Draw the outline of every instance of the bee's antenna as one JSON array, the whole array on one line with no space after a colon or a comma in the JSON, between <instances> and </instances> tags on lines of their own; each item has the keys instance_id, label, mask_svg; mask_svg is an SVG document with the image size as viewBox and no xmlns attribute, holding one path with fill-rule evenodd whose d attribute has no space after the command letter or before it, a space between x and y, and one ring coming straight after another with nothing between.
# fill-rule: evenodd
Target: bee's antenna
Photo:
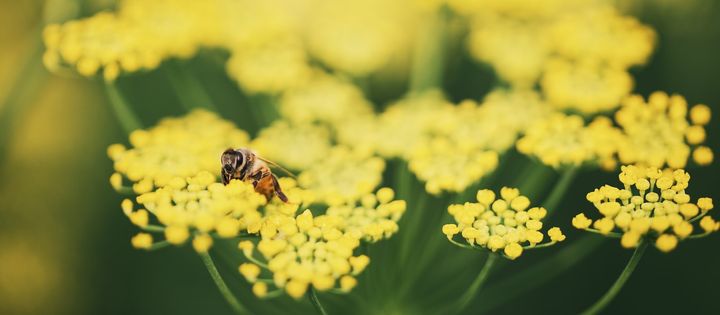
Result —
<instances>
[{"instance_id":1,"label":"bee's antenna","mask_svg":"<svg viewBox=\"0 0 720 315\"><path fill-rule=\"evenodd\" d=\"M281 170L286 174L295 179L297 179L297 178L292 172L281 166L276 163L261 157L257 156L259 159Z\"/></svg>"}]
</instances>

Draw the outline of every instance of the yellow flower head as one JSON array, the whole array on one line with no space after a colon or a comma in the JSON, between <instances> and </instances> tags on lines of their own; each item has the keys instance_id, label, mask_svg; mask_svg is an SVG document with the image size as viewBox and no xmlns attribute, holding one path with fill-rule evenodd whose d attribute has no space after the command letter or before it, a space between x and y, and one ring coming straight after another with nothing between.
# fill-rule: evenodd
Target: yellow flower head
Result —
<instances>
[{"instance_id":1,"label":"yellow flower head","mask_svg":"<svg viewBox=\"0 0 720 315\"><path fill-rule=\"evenodd\" d=\"M261 2L241 0L213 0L200 2L188 0L164 0L156 1L127 0L119 2L117 12L102 12L88 18L46 26L43 37L47 50L43 58L46 67L52 71L67 65L72 66L83 76L92 76L102 70L105 80L113 80L122 72L132 73L144 69L154 69L164 60L171 58L187 58L193 56L200 47L217 47L239 52L242 47L249 51L265 43L279 41L287 36L293 27L286 13L287 8L276 1L269 0ZM305 71L306 65L298 63L305 57L298 57L292 53L285 54L277 51L254 52L242 56L259 62L264 59L282 60L282 65L291 67L281 69L273 78L281 81ZM269 82L268 75L257 70L263 64L267 70L268 63L245 64L249 69L238 69L238 58L232 58L230 74L240 73L241 81L247 73L260 74L264 89L277 87L278 82ZM280 69L278 65L269 70Z\"/></svg>"},{"instance_id":2,"label":"yellow flower head","mask_svg":"<svg viewBox=\"0 0 720 315\"><path fill-rule=\"evenodd\" d=\"M491 64L499 77L515 86L530 87L536 82L550 53L550 43L543 24L484 15L480 18L477 18L471 29L468 41L471 55L476 59Z\"/></svg>"},{"instance_id":3,"label":"yellow flower head","mask_svg":"<svg viewBox=\"0 0 720 315\"><path fill-rule=\"evenodd\" d=\"M382 173L385 167L385 163L383 159L371 155L366 152L357 151L343 146L338 146L331 149L327 155L301 173L298 178L300 186L313 192L318 201L331 205L336 205L354 201L371 192L379 185L382 179Z\"/></svg>"},{"instance_id":4,"label":"yellow flower head","mask_svg":"<svg viewBox=\"0 0 720 315\"><path fill-rule=\"evenodd\" d=\"M453 217L456 223L443 225L443 232L450 241L464 247L483 248L493 251L503 250L504 255L510 259L514 259L521 255L523 251L537 247L545 247L566 239L560 229L555 227L548 230L547 234L551 241L542 243L545 236L541 231L543 226L542 219L547 215L547 210L541 207L529 208L531 203L529 199L523 195L515 188L505 187L501 189L499 199L494 192L488 189L477 191L477 203L453 204L448 207L448 211Z\"/></svg>"},{"instance_id":5,"label":"yellow flower head","mask_svg":"<svg viewBox=\"0 0 720 315\"><path fill-rule=\"evenodd\" d=\"M454 110L454 122L448 124L452 127L448 135L460 147L467 149L476 149L493 150L499 152L503 152L513 146L517 138L529 125L548 116L551 112L549 107L542 101L537 93L531 90L517 89L510 90L495 90L486 95L481 104L477 105L474 101L466 100L460 103Z\"/></svg>"},{"instance_id":6,"label":"yellow flower head","mask_svg":"<svg viewBox=\"0 0 720 315\"><path fill-rule=\"evenodd\" d=\"M244 91L251 93L278 93L300 85L311 77L312 71L302 46L297 41L289 40L284 41L280 40L261 47L241 47L232 52L226 66L228 74L237 81Z\"/></svg>"},{"instance_id":7,"label":"yellow flower head","mask_svg":"<svg viewBox=\"0 0 720 315\"><path fill-rule=\"evenodd\" d=\"M261 156L287 168L297 170L305 169L310 167L330 153L331 148L329 131L327 128L306 123L300 124L293 124L281 120L273 123L268 127L261 130L256 139L253 140L250 146L254 150Z\"/></svg>"},{"instance_id":8,"label":"yellow flower head","mask_svg":"<svg viewBox=\"0 0 720 315\"><path fill-rule=\"evenodd\" d=\"M307 210L295 218L289 217L282 217L274 222L268 221L269 227L267 232L261 234L261 238L256 247L246 246L248 250L243 252L252 261L260 262L253 256L256 251L267 263L262 265L272 273L273 278L272 285L285 290L292 298L299 299L304 295L307 289L311 284L317 291L324 291L337 288L347 292L354 286L347 277L351 277L362 272L369 263L369 258L364 255L354 256L353 252L359 245L361 241L350 233L341 231L338 226L336 218L325 216L315 217ZM261 274L260 266L248 263L240 266L240 271L249 282L256 282Z\"/></svg>"},{"instance_id":9,"label":"yellow flower head","mask_svg":"<svg viewBox=\"0 0 720 315\"><path fill-rule=\"evenodd\" d=\"M398 222L407 208L404 200L393 200L394 196L394 191L390 188L381 188L374 194L368 194L360 198L360 202L351 202L344 204L331 206L327 209L326 216L337 218L339 229L359 239L374 242L388 238L398 231Z\"/></svg>"},{"instance_id":10,"label":"yellow flower head","mask_svg":"<svg viewBox=\"0 0 720 315\"><path fill-rule=\"evenodd\" d=\"M246 132L238 129L230 122L219 118L216 114L201 110L196 110L181 118L167 118L162 120L156 126L146 130L135 130L130 135L130 143L133 147L129 149L116 145L111 146L114 150L108 150L116 171L136 183L135 188L136 193L143 193L151 191L155 187L161 187L169 185L171 180L178 177L182 179L193 176L203 171L209 172L215 176L219 175L219 157L224 150L230 147L236 148L246 146L249 138Z\"/></svg>"},{"instance_id":11,"label":"yellow flower head","mask_svg":"<svg viewBox=\"0 0 720 315\"><path fill-rule=\"evenodd\" d=\"M234 237L240 232L261 221L263 216L259 209L266 204L265 197L255 192L252 184L236 180L231 181L227 186L216 181L217 177L208 172L202 172L197 175L186 180L178 177L174 178L168 186L162 187L154 191L142 194L137 197L138 204L144 206L165 229L166 238L173 244L181 244L188 238L190 229L206 234L216 232L219 237ZM213 242L205 236L197 236L193 244L198 251L207 250Z\"/></svg>"},{"instance_id":12,"label":"yellow flower head","mask_svg":"<svg viewBox=\"0 0 720 315\"><path fill-rule=\"evenodd\" d=\"M347 120L372 114L372 106L364 97L362 91L354 85L332 76L316 74L310 81L283 94L280 104L280 111L284 118L290 121L298 123L323 122L335 127Z\"/></svg>"},{"instance_id":13,"label":"yellow flower head","mask_svg":"<svg viewBox=\"0 0 720 315\"><path fill-rule=\"evenodd\" d=\"M338 141L343 144L364 150L375 152L384 157L406 157L421 143L432 135L440 133L446 134L453 128L453 124L456 120L455 107L450 103L436 90L418 95L412 95L391 105L379 116L363 116L356 119L349 120L339 126L338 133Z\"/></svg>"},{"instance_id":14,"label":"yellow flower head","mask_svg":"<svg viewBox=\"0 0 720 315\"><path fill-rule=\"evenodd\" d=\"M586 126L581 116L556 113L533 125L527 130L525 135L517 141L516 146L521 153L536 157L545 164L553 167L570 166L579 166L585 163L601 163L611 159L616 151L616 146L621 136L620 131L613 127L607 119L600 118Z\"/></svg>"},{"instance_id":15,"label":"yellow flower head","mask_svg":"<svg viewBox=\"0 0 720 315\"><path fill-rule=\"evenodd\" d=\"M622 164L643 164L660 168L666 165L672 168L682 168L686 166L692 147L701 144L705 139L705 131L701 124L702 120L688 121L688 106L686 100L680 95L669 96L663 92L653 92L645 103L641 96L634 95L625 99L620 109L616 112L615 119L625 135L624 139L619 148L619 159ZM708 164L712 159L712 152L709 153L709 159L702 152L695 156L700 158L699 164ZM710 150L705 147L698 147L699 150ZM697 105L702 109L705 105ZM699 122L693 126L691 122Z\"/></svg>"},{"instance_id":16,"label":"yellow flower head","mask_svg":"<svg viewBox=\"0 0 720 315\"><path fill-rule=\"evenodd\" d=\"M392 56L406 48L413 31L412 23L413 12L409 10L403 1L390 2L378 0L352 0L344 1L320 0L306 19L307 38L309 51L323 62L331 67L356 76L366 75L386 65Z\"/></svg>"},{"instance_id":17,"label":"yellow flower head","mask_svg":"<svg viewBox=\"0 0 720 315\"><path fill-rule=\"evenodd\" d=\"M496 169L498 162L498 154L493 151L488 151L468 149L464 149L445 138L438 137L430 140L425 144L419 145L409 157L409 168L420 180L425 181L426 192L437 195L443 191L461 192L480 179Z\"/></svg>"},{"instance_id":18,"label":"yellow flower head","mask_svg":"<svg viewBox=\"0 0 720 315\"><path fill-rule=\"evenodd\" d=\"M623 247L629 248L636 247L643 238L656 238L656 246L661 250L666 252L674 249L678 241L688 238L694 230L693 223L703 217L700 224L706 235L717 230L717 223L711 218L705 216L713 207L711 198L699 198L696 203L691 202L691 197L685 192L691 176L683 170L660 170L653 167L623 166L619 178L623 185L623 189L605 185L587 194L587 200L593 204L602 217L594 222L581 213L573 219L573 225L577 228L608 235L618 236L622 234L621 243Z\"/></svg>"},{"instance_id":19,"label":"yellow flower head","mask_svg":"<svg viewBox=\"0 0 720 315\"><path fill-rule=\"evenodd\" d=\"M547 64L541 83L543 92L550 104L559 109L564 110L568 109L577 111L583 114L592 114L613 109L619 106L621 100L631 92L633 85L633 79L625 69L603 65L596 62L577 62L573 63L557 59Z\"/></svg>"},{"instance_id":20,"label":"yellow flower head","mask_svg":"<svg viewBox=\"0 0 720 315\"><path fill-rule=\"evenodd\" d=\"M632 17L622 16L614 7L599 5L590 5L586 8L565 14L553 24L551 34L555 48L558 54L566 58L574 60L593 60L626 69L630 66L644 64L653 50L655 41L655 32Z\"/></svg>"}]
</instances>

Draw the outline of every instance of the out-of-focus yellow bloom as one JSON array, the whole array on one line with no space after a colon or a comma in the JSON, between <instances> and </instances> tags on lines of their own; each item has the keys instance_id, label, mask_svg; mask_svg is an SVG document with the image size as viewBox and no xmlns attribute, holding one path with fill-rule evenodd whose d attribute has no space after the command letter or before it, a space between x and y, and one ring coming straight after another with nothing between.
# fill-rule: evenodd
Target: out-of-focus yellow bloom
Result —
<instances>
[{"instance_id":1,"label":"out-of-focus yellow bloom","mask_svg":"<svg viewBox=\"0 0 720 315\"><path fill-rule=\"evenodd\" d=\"M653 50L655 41L655 32L650 28L643 25L634 18L621 15L614 7L601 5L590 6L586 8L565 14L553 24L551 33L553 38L553 44L557 53L566 58L573 60L592 60L625 69L630 66L644 64Z\"/></svg>"},{"instance_id":2,"label":"out-of-focus yellow bloom","mask_svg":"<svg viewBox=\"0 0 720 315\"><path fill-rule=\"evenodd\" d=\"M526 131L525 136L519 139L516 144L517 150L524 154L536 157L545 164L553 167L570 166L579 166L585 163L595 163L602 164L613 158L617 144L621 137L620 131L611 125L608 120L600 118L586 126L581 116L567 115L556 113L532 126Z\"/></svg>"},{"instance_id":3,"label":"out-of-focus yellow bloom","mask_svg":"<svg viewBox=\"0 0 720 315\"><path fill-rule=\"evenodd\" d=\"M448 136L463 149L474 149L493 150L499 152L503 152L513 146L519 135L525 131L527 127L547 117L551 112L550 108L542 101L537 93L531 90L517 89L510 90L495 90L486 95L481 104L477 105L474 101L466 100L460 103L455 109L454 122L450 123L451 127Z\"/></svg>"},{"instance_id":4,"label":"out-of-focus yellow bloom","mask_svg":"<svg viewBox=\"0 0 720 315\"><path fill-rule=\"evenodd\" d=\"M299 170L308 168L328 155L331 147L329 130L325 127L313 125L309 123L292 124L281 120L273 123L268 127L261 130L257 138L252 141L250 147L254 150L262 157L268 159L285 167L292 169Z\"/></svg>"},{"instance_id":5,"label":"out-of-focus yellow bloom","mask_svg":"<svg viewBox=\"0 0 720 315\"><path fill-rule=\"evenodd\" d=\"M549 103L561 110L568 109L578 111L584 114L592 114L613 109L619 106L622 99L631 92L633 85L633 79L625 69L603 65L596 62L569 62L558 59L548 63L541 82L543 92Z\"/></svg>"},{"instance_id":6,"label":"out-of-focus yellow bloom","mask_svg":"<svg viewBox=\"0 0 720 315\"><path fill-rule=\"evenodd\" d=\"M146 130L135 130L130 135L130 143L133 147L128 150L113 144L113 153L110 157L114 162L114 167L116 171L136 183L135 190L139 193L151 191L153 186L158 187L167 186L175 178L184 178L194 176L202 171L207 171L215 176L219 176L219 157L224 150L230 147L234 148L246 146L249 138L246 132L238 129L230 122L219 118L216 114L202 110L196 110L180 118L166 118L160 121L156 126Z\"/></svg>"},{"instance_id":7,"label":"out-of-focus yellow bloom","mask_svg":"<svg viewBox=\"0 0 720 315\"><path fill-rule=\"evenodd\" d=\"M250 257L257 251L267 263L267 268L273 275L272 284L278 288L283 288L292 298L299 299L304 295L307 289L311 284L317 291L324 291L337 287L346 292L353 287L354 283L350 284L347 277L361 273L369 263L369 258L364 255L354 256L353 253L360 243L358 239L347 232L342 232L337 224L337 220L328 216L314 217L308 209L295 218L289 217L283 217L275 222L268 221L269 227L267 233L261 233L261 238L256 247L250 246L244 253ZM240 266L240 271L249 282L253 283L259 280L260 268L254 264L248 263Z\"/></svg>"},{"instance_id":8,"label":"out-of-focus yellow bloom","mask_svg":"<svg viewBox=\"0 0 720 315\"><path fill-rule=\"evenodd\" d=\"M392 56L406 49L412 37L415 14L406 1L358 0L335 1L331 0L318 0L306 20L307 41L310 52L331 67L356 76L363 76L378 69L386 64Z\"/></svg>"},{"instance_id":9,"label":"out-of-focus yellow bloom","mask_svg":"<svg viewBox=\"0 0 720 315\"><path fill-rule=\"evenodd\" d=\"M309 82L286 92L283 96L280 103L280 112L287 120L298 123L321 122L334 126L341 124L348 120L355 119L372 114L372 106L364 97L362 91L354 85L332 76L316 74Z\"/></svg>"},{"instance_id":10,"label":"out-of-focus yellow bloom","mask_svg":"<svg viewBox=\"0 0 720 315\"><path fill-rule=\"evenodd\" d=\"M686 137L693 132L705 132L700 125L691 125L687 117L688 108L686 100L680 95L669 96L663 92L655 92L650 95L646 103L641 96L633 95L624 100L622 106L615 114L615 120L622 129L625 136L619 147L619 159L622 164L643 164L656 167L662 167L666 165L673 168L682 168L686 166L691 150L690 145L696 145L704 139L696 139L695 143L686 142ZM700 159L699 164L707 164L712 160L711 153L709 157L701 151L698 155Z\"/></svg>"},{"instance_id":11,"label":"out-of-focus yellow bloom","mask_svg":"<svg viewBox=\"0 0 720 315\"><path fill-rule=\"evenodd\" d=\"M138 234L133 237L132 236L131 242L133 247L139 249L148 249L152 246L153 240L152 235L151 235L147 233L138 233Z\"/></svg>"},{"instance_id":12,"label":"out-of-focus yellow bloom","mask_svg":"<svg viewBox=\"0 0 720 315\"><path fill-rule=\"evenodd\" d=\"M428 193L438 194L442 191L461 192L480 179L496 169L498 162L498 155L495 151L465 150L447 139L439 137L430 140L425 144L418 145L409 157L409 168L420 180L425 181L425 188Z\"/></svg>"},{"instance_id":13,"label":"out-of-focus yellow bloom","mask_svg":"<svg viewBox=\"0 0 720 315\"><path fill-rule=\"evenodd\" d=\"M713 206L710 198L701 198L693 204L690 197L685 191L689 185L690 175L684 171L667 169L663 171L653 167L623 166L619 178L624 187L620 189L607 185L601 187L587 194L587 200L591 201L602 217L594 221L593 229L589 228L591 220L580 214L573 219L573 225L577 228L608 235L612 233L622 233L621 245L627 248L636 247L642 239L656 238L655 244L661 251L668 252L675 248L679 240L687 239L694 229L692 223L703 217L700 224L706 234L716 231L718 226L712 218L704 217Z\"/></svg>"},{"instance_id":14,"label":"out-of-focus yellow bloom","mask_svg":"<svg viewBox=\"0 0 720 315\"><path fill-rule=\"evenodd\" d=\"M170 58L185 58L193 56L200 47L219 47L239 52L239 47L250 48L287 38L293 24L281 1L214 0L202 3L188 0L169 0L153 1L125 0L119 2L117 12L102 12L88 18L67 22L61 25L53 24L45 28L43 37L47 50L43 58L48 69L55 70L68 64L85 76L92 76L102 69L105 80L113 80L122 72L134 72L144 69L154 69L164 60ZM274 80L283 80L292 70L283 69ZM257 67L254 63L250 69L235 70L242 73L259 73L252 69ZM272 57L285 57L285 66L293 57L271 53ZM267 52L256 56L250 59L269 58ZM261 80L267 82L266 76Z\"/></svg>"},{"instance_id":15,"label":"out-of-focus yellow bloom","mask_svg":"<svg viewBox=\"0 0 720 315\"><path fill-rule=\"evenodd\" d=\"M491 64L499 77L515 86L530 87L536 82L543 68L550 53L550 44L547 36L545 36L544 24L487 16L483 15L482 18L478 18L469 36L469 47L471 55L478 60Z\"/></svg>"},{"instance_id":16,"label":"out-of-focus yellow bloom","mask_svg":"<svg viewBox=\"0 0 720 315\"><path fill-rule=\"evenodd\" d=\"M138 196L137 201L151 212L160 224L166 227L165 232L169 242L176 244L182 243L189 237L189 228L205 234L215 231L219 237L234 237L241 231L261 222L263 215L260 211L260 207L266 204L265 197L255 192L252 184L236 180L231 181L228 185L216 182L216 176L208 172L201 172L196 176L186 179L176 178L172 180L170 185L158 189ZM194 247L199 250L209 248L212 242L204 236L198 236L194 242Z\"/></svg>"},{"instance_id":17,"label":"out-of-focus yellow bloom","mask_svg":"<svg viewBox=\"0 0 720 315\"><path fill-rule=\"evenodd\" d=\"M349 120L338 128L338 141L352 147L375 152L384 157L406 157L413 152L414 148L434 134L440 133L446 134L453 128L453 124L456 120L455 107L450 103L437 91L432 91L407 97L391 105L381 114L377 117L372 116Z\"/></svg>"},{"instance_id":18,"label":"out-of-focus yellow bloom","mask_svg":"<svg viewBox=\"0 0 720 315\"><path fill-rule=\"evenodd\" d=\"M342 146L336 146L322 159L300 173L298 181L302 187L313 192L318 201L331 205L338 205L343 203L355 201L374 190L380 183L382 179L382 173L385 167L385 163L383 159L373 156L368 153L355 150Z\"/></svg>"},{"instance_id":19,"label":"out-of-focus yellow bloom","mask_svg":"<svg viewBox=\"0 0 720 315\"><path fill-rule=\"evenodd\" d=\"M326 216L337 218L337 224L339 229L359 239L363 239L370 242L374 242L388 238L398 231L398 222L407 208L404 200L391 200L395 197L392 188L381 188L374 194L368 194L360 198L360 202L353 202L329 207L326 212Z\"/></svg>"},{"instance_id":20,"label":"out-of-focus yellow bloom","mask_svg":"<svg viewBox=\"0 0 720 315\"><path fill-rule=\"evenodd\" d=\"M199 234L194 237L192 243L194 250L199 253L204 253L208 251L212 245L213 244L213 240L211 236L207 234Z\"/></svg>"},{"instance_id":21,"label":"out-of-focus yellow bloom","mask_svg":"<svg viewBox=\"0 0 720 315\"><path fill-rule=\"evenodd\" d=\"M553 227L548 232L550 242L542 243L544 235L541 231L543 225L541 220L546 216L547 210L540 207L529 208L531 202L515 188L503 187L500 192L500 198L496 198L495 192L485 189L477 192L477 203L453 204L448 207L448 211L453 217L456 223L443 225L443 232L451 242L456 243L456 239L462 239L465 244L459 244L462 246L481 247L495 252L502 249L506 258L514 259L521 255L523 251L538 246L544 247L566 239L559 228Z\"/></svg>"},{"instance_id":22,"label":"out-of-focus yellow bloom","mask_svg":"<svg viewBox=\"0 0 720 315\"><path fill-rule=\"evenodd\" d=\"M294 41L287 42L276 42L260 47L242 47L232 53L226 67L229 76L235 79L245 91L251 93L278 93L300 85L310 78L312 71L302 46Z\"/></svg>"}]
</instances>

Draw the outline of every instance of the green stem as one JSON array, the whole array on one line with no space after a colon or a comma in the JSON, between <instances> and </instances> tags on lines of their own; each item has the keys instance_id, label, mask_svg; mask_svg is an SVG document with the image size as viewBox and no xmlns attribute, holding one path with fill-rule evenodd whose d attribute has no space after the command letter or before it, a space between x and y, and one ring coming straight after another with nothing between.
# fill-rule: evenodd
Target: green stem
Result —
<instances>
[{"instance_id":1,"label":"green stem","mask_svg":"<svg viewBox=\"0 0 720 315\"><path fill-rule=\"evenodd\" d=\"M549 195L543 203L543 207L550 212L555 212L554 210L559 204L570 186L575 178L577 174L577 168L573 167L565 170L561 175L560 179L557 181Z\"/></svg>"},{"instance_id":2,"label":"green stem","mask_svg":"<svg viewBox=\"0 0 720 315\"><path fill-rule=\"evenodd\" d=\"M308 289L308 296L311 302L319 314L323 315L327 315L328 314L324 308L323 307L318 298L317 294L315 290L311 285Z\"/></svg>"},{"instance_id":3,"label":"green stem","mask_svg":"<svg viewBox=\"0 0 720 315\"><path fill-rule=\"evenodd\" d=\"M623 271L615 282L608 291L604 294L602 298L581 314L588 315L597 314L601 311L612 301L622 288L629 278L635 269L643 254L648 246L648 242L642 240L641 242L629 260Z\"/></svg>"},{"instance_id":4,"label":"green stem","mask_svg":"<svg viewBox=\"0 0 720 315\"><path fill-rule=\"evenodd\" d=\"M440 87L442 84L442 79L445 55L444 51L446 38L446 21L448 13L446 9L442 8L436 12L423 24L422 28L417 34L414 45L410 78L410 91L418 92Z\"/></svg>"},{"instance_id":5,"label":"green stem","mask_svg":"<svg viewBox=\"0 0 720 315\"><path fill-rule=\"evenodd\" d=\"M472 283L468 289L461 297L458 301L455 309L455 313L461 313L467 306L477 294L480 289L487 279L490 271L498 258L498 256L494 254L489 254L488 257L478 275Z\"/></svg>"},{"instance_id":6,"label":"green stem","mask_svg":"<svg viewBox=\"0 0 720 315\"><path fill-rule=\"evenodd\" d=\"M42 55L43 47L38 39L34 44L22 65L18 74L15 78L0 106L0 165L4 160L8 152L8 148L12 140L13 130L22 115L29 109L32 101L38 97L38 92L48 79L48 75L40 61ZM39 33L38 31L35 37L39 38Z\"/></svg>"},{"instance_id":7,"label":"green stem","mask_svg":"<svg viewBox=\"0 0 720 315\"><path fill-rule=\"evenodd\" d=\"M473 304L473 310L477 313L485 313L518 297L562 274L581 261L603 242L605 238L590 234L582 237L564 247L551 257L535 264L518 272L487 288L487 294L483 296L482 300Z\"/></svg>"},{"instance_id":8,"label":"green stem","mask_svg":"<svg viewBox=\"0 0 720 315\"><path fill-rule=\"evenodd\" d=\"M133 131L142 128L142 125L137 117L122 96L116 85L112 82L106 82L105 85L106 89L113 112L125 133L129 135Z\"/></svg>"},{"instance_id":9,"label":"green stem","mask_svg":"<svg viewBox=\"0 0 720 315\"><path fill-rule=\"evenodd\" d=\"M212 279L225 299L230 305L234 312L238 314L244 314L248 313L247 311L240 303L232 293L228 287L220 274L211 257L208 253L201 253L199 254Z\"/></svg>"},{"instance_id":10,"label":"green stem","mask_svg":"<svg viewBox=\"0 0 720 315\"><path fill-rule=\"evenodd\" d=\"M182 105L186 110L190 111L197 108L202 108L213 111L218 111L212 100L200 82L185 69L182 65L173 63L166 67L166 74Z\"/></svg>"}]
</instances>

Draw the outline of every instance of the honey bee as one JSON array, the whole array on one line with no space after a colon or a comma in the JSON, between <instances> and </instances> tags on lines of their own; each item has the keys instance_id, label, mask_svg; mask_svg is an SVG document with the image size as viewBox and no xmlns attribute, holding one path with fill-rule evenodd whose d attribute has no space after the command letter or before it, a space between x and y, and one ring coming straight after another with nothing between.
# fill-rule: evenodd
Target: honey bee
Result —
<instances>
[{"instance_id":1,"label":"honey bee","mask_svg":"<svg viewBox=\"0 0 720 315\"><path fill-rule=\"evenodd\" d=\"M221 156L222 169L221 170L223 183L227 185L233 178L252 183L255 189L255 191L263 195L270 201L273 196L277 196L282 201L287 203L288 199L281 189L277 178L272 172L268 165L272 165L278 167L292 176L290 172L276 164L259 156L249 149L245 148L235 149L230 148L224 151Z\"/></svg>"}]
</instances>

